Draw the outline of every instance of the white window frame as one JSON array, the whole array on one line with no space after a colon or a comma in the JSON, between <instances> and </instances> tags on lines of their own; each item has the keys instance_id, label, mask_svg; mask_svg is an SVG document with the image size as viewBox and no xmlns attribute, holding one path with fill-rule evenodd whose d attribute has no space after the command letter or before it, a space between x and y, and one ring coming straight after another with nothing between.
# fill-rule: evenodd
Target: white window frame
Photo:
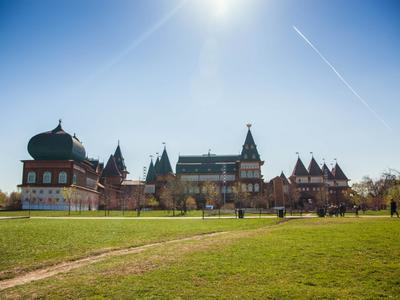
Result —
<instances>
[{"instance_id":1,"label":"white window frame","mask_svg":"<svg viewBox=\"0 0 400 300\"><path fill-rule=\"evenodd\" d=\"M65 171L61 171L59 174L58 179L58 183L61 184L66 184L67 182L68 177L66 172Z\"/></svg>"},{"instance_id":2,"label":"white window frame","mask_svg":"<svg viewBox=\"0 0 400 300\"><path fill-rule=\"evenodd\" d=\"M27 175L27 183L30 184L36 183L36 172L32 171L29 171Z\"/></svg>"},{"instance_id":3,"label":"white window frame","mask_svg":"<svg viewBox=\"0 0 400 300\"><path fill-rule=\"evenodd\" d=\"M52 173L49 171L47 171L43 173L43 183L46 184L51 184L52 178Z\"/></svg>"}]
</instances>

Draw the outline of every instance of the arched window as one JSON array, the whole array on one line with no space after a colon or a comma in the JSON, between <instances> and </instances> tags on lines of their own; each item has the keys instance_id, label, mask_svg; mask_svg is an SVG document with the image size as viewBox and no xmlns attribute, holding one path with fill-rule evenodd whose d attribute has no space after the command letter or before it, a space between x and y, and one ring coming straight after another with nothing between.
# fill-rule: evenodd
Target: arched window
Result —
<instances>
[{"instance_id":1,"label":"arched window","mask_svg":"<svg viewBox=\"0 0 400 300\"><path fill-rule=\"evenodd\" d=\"M45 172L44 171L43 178L43 183L46 184L50 184L51 182L51 176L52 176L51 172L47 172L49 171Z\"/></svg>"},{"instance_id":2,"label":"arched window","mask_svg":"<svg viewBox=\"0 0 400 300\"><path fill-rule=\"evenodd\" d=\"M32 171L30 171L29 173L28 171L27 179L27 183L29 184L36 183L36 173Z\"/></svg>"},{"instance_id":3,"label":"arched window","mask_svg":"<svg viewBox=\"0 0 400 300\"><path fill-rule=\"evenodd\" d=\"M247 187L246 184L242 184L241 187L242 191L245 192L247 191Z\"/></svg>"},{"instance_id":4,"label":"arched window","mask_svg":"<svg viewBox=\"0 0 400 300\"><path fill-rule=\"evenodd\" d=\"M254 186L254 190L255 192L259 192L259 185L257 182Z\"/></svg>"},{"instance_id":5,"label":"arched window","mask_svg":"<svg viewBox=\"0 0 400 300\"><path fill-rule=\"evenodd\" d=\"M67 182L67 173L64 171L63 171L59 173L58 179L58 183L61 184L66 184Z\"/></svg>"},{"instance_id":6,"label":"arched window","mask_svg":"<svg viewBox=\"0 0 400 300\"><path fill-rule=\"evenodd\" d=\"M252 184L248 184L247 188L249 192L253 192L253 185Z\"/></svg>"},{"instance_id":7,"label":"arched window","mask_svg":"<svg viewBox=\"0 0 400 300\"><path fill-rule=\"evenodd\" d=\"M75 173L73 176L72 183L75 185L77 182L77 177Z\"/></svg>"}]
</instances>

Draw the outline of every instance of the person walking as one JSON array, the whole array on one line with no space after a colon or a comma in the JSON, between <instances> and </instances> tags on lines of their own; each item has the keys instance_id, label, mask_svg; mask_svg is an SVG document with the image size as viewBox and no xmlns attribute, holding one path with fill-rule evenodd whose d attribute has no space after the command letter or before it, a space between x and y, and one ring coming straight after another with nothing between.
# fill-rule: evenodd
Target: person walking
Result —
<instances>
[{"instance_id":1,"label":"person walking","mask_svg":"<svg viewBox=\"0 0 400 300\"><path fill-rule=\"evenodd\" d=\"M359 215L359 211L361 207L359 206L361 205L356 205L358 204L354 205L355 215L357 218Z\"/></svg>"},{"instance_id":2,"label":"person walking","mask_svg":"<svg viewBox=\"0 0 400 300\"><path fill-rule=\"evenodd\" d=\"M390 204L391 212L391 216L392 218L395 213L399 219L399 214L397 210L397 202L393 199L392 199Z\"/></svg>"}]
</instances>

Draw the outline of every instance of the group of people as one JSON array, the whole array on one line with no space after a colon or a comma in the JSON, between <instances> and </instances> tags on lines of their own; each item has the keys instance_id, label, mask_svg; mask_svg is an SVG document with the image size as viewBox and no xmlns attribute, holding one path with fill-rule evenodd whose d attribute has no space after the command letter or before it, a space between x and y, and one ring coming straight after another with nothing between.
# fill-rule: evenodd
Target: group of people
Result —
<instances>
[{"instance_id":1,"label":"group of people","mask_svg":"<svg viewBox=\"0 0 400 300\"><path fill-rule=\"evenodd\" d=\"M327 207L327 211L329 216L344 217L346 212L346 206L344 203L340 203L339 205L332 204Z\"/></svg>"}]
</instances>

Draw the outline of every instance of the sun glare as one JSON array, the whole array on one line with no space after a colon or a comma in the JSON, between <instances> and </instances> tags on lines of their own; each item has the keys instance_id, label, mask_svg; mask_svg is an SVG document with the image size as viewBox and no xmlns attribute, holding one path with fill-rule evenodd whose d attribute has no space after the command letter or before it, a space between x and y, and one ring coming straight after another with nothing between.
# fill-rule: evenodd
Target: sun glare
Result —
<instances>
[{"instance_id":1,"label":"sun glare","mask_svg":"<svg viewBox=\"0 0 400 300\"><path fill-rule=\"evenodd\" d=\"M214 12L216 17L222 17L226 15L228 11L228 0L212 0L212 2L214 6Z\"/></svg>"}]
</instances>

